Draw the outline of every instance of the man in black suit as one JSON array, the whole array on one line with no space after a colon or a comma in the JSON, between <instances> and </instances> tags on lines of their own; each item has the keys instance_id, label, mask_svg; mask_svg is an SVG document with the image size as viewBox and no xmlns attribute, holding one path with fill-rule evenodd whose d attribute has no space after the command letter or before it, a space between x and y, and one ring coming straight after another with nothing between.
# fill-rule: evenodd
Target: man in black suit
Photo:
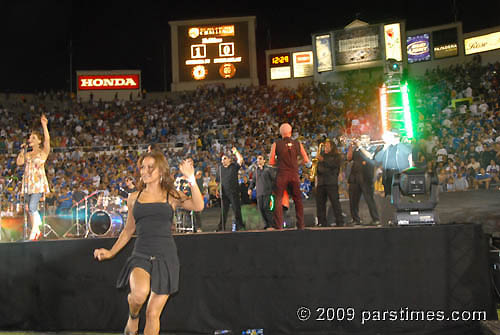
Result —
<instances>
[{"instance_id":1,"label":"man in black suit","mask_svg":"<svg viewBox=\"0 0 500 335\"><path fill-rule=\"evenodd\" d=\"M257 207L265 224L264 229L273 228L274 224L273 218L273 214L270 208L270 200L273 190L276 171L272 168L265 165L266 161L263 155L259 155L257 158L257 167L254 172L252 178L248 192L249 196L251 193L253 188L256 188L256 193Z\"/></svg>"},{"instance_id":2,"label":"man in black suit","mask_svg":"<svg viewBox=\"0 0 500 335\"><path fill-rule=\"evenodd\" d=\"M359 214L359 205L362 194L368 206L368 207L372 220L371 224L376 225L380 224L380 218L374 198L374 178L375 162L373 159L373 155L361 146L359 141L354 141L349 147L347 155L347 159L352 162L351 171L348 179L349 189L350 209L352 220L351 224L361 224L361 220Z\"/></svg>"}]
</instances>

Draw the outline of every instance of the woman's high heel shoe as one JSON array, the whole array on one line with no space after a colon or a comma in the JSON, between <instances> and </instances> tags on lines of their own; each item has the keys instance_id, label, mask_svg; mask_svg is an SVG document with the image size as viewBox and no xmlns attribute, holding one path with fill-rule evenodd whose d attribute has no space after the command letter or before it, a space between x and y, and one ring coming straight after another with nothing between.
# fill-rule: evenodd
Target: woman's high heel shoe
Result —
<instances>
[{"instance_id":1,"label":"woman's high heel shoe","mask_svg":"<svg viewBox=\"0 0 500 335\"><path fill-rule=\"evenodd\" d=\"M41 233L39 230L36 234L32 235L31 234L29 240L33 241L37 241L41 239Z\"/></svg>"},{"instance_id":2,"label":"woman's high heel shoe","mask_svg":"<svg viewBox=\"0 0 500 335\"><path fill-rule=\"evenodd\" d=\"M134 332L129 331L126 326L124 330L124 335L136 335L138 334L138 330ZM129 317L133 320L135 320L139 318L139 313L138 313L135 315L134 315L129 312Z\"/></svg>"}]
</instances>

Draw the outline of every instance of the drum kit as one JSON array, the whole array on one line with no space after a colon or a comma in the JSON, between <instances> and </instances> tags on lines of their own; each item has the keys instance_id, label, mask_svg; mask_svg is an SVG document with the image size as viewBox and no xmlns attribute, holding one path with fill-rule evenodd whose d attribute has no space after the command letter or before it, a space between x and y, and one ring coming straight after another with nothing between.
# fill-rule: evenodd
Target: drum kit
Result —
<instances>
[{"instance_id":1,"label":"drum kit","mask_svg":"<svg viewBox=\"0 0 500 335\"><path fill-rule=\"evenodd\" d=\"M189 211L182 208L177 208L175 214L175 232L180 233L195 232L194 217L194 213L193 211Z\"/></svg>"},{"instance_id":2,"label":"drum kit","mask_svg":"<svg viewBox=\"0 0 500 335\"><path fill-rule=\"evenodd\" d=\"M128 214L128 210L124 200L118 196L109 196L106 191L98 190L86 196L73 206L73 223L71 227L63 236L66 237L72 236L79 237L115 237L119 235L123 228Z\"/></svg>"}]
</instances>

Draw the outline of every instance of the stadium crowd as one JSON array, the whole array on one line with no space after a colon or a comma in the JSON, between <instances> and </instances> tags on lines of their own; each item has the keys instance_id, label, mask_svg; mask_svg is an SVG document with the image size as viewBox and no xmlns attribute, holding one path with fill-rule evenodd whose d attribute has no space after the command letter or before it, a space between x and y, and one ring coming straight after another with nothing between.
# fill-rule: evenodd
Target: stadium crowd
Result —
<instances>
[{"instance_id":1,"label":"stadium crowd","mask_svg":"<svg viewBox=\"0 0 500 335\"><path fill-rule=\"evenodd\" d=\"M280 122L289 122L309 153L315 152L319 143L326 137L336 139L341 149L346 151L344 139L366 133L373 137L379 133L378 120L378 88L382 83L376 79L360 80L354 74L342 84L313 84L291 89L261 86L228 89L221 85L202 86L193 92L184 92L175 99L145 99L138 101L81 101L64 92L39 93L31 99L15 99L6 95L0 101L0 165L3 206L19 203L19 189L23 169L15 165L15 158L33 125L43 112L48 118L53 151L46 162L46 168L52 193L47 196L47 205L53 210L63 210L72 206L72 191L79 190L89 194L97 190L105 190L117 198L126 176L135 176L137 158L151 143L155 143L167 156L174 175L178 163L187 156L193 157L197 169L201 171L207 207L214 204L216 190L215 175L220 156L234 146L242 153L245 163L241 171L242 194L246 194L245 178L249 177L259 154L268 154L273 140L279 136L278 129ZM422 77L409 79L414 105L417 139L413 143L414 150L413 161L435 171L439 177L441 191L464 191L482 188L498 189L500 154L500 63L481 65L475 60L467 64L429 71ZM304 198L311 195L311 184L308 180L308 170L301 171ZM349 168L346 163L339 179L341 196L346 198L346 175Z\"/></svg>"}]
</instances>

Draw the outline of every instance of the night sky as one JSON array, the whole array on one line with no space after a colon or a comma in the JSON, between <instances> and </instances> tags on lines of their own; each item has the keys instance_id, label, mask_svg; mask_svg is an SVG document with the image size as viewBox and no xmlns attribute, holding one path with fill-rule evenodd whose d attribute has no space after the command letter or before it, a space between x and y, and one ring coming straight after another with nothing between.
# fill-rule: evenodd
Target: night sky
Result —
<instances>
[{"instance_id":1,"label":"night sky","mask_svg":"<svg viewBox=\"0 0 500 335\"><path fill-rule=\"evenodd\" d=\"M449 23L462 20L464 33L500 25L500 1L496 0L372 1L306 1L299 6L284 2L233 1L239 7L232 7L229 1L114 1L70 1L56 0L20 1L3 1L0 7L2 17L0 24L2 33L0 57L0 91L23 92L33 92L54 89L69 90L70 63L75 70L124 69L142 69L142 86L149 91L159 91L165 88L170 89L171 76L170 35L169 21L242 16L256 16L257 29L256 33L259 70L264 67L264 50L311 45L311 33L340 29L356 18L371 23L377 23L396 18L406 19L406 30ZM259 71L259 80L264 83L265 75Z\"/></svg>"}]
</instances>

